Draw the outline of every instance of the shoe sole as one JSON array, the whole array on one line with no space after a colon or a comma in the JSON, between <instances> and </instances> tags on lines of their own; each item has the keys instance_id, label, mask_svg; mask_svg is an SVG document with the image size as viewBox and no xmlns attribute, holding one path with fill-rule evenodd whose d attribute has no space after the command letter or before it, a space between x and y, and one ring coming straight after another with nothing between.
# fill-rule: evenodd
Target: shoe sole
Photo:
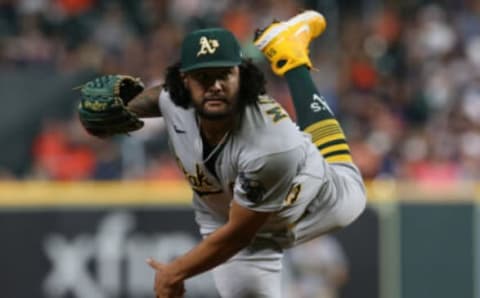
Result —
<instances>
[{"instance_id":1,"label":"shoe sole","mask_svg":"<svg viewBox=\"0 0 480 298\"><path fill-rule=\"evenodd\" d=\"M294 17L286 22L280 24L275 27L267 32L263 37L255 42L255 45L262 51L270 42L273 39L280 33L289 28L301 22L306 21L312 18L315 18L319 16L323 17L322 15L314 11L308 11ZM304 26L300 28L305 28Z\"/></svg>"}]
</instances>

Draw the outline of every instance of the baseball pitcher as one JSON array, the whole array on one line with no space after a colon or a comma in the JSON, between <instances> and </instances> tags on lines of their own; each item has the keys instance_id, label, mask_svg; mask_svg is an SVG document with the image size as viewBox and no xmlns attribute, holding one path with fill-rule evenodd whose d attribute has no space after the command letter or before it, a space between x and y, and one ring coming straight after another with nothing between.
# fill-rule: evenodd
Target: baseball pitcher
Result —
<instances>
[{"instance_id":1,"label":"baseball pitcher","mask_svg":"<svg viewBox=\"0 0 480 298\"><path fill-rule=\"evenodd\" d=\"M325 30L326 24L324 17L316 11L306 11L286 21L273 23L263 30L257 30L254 43L270 61L273 73L286 79L298 117L297 123L293 122L281 106L272 98L265 94L265 79L260 70L250 61L242 56L240 45L231 32L221 28L212 28L193 31L186 36L181 46L181 61L168 67L164 84L144 90L140 80L127 76L112 75L95 79L83 86L79 110L80 118L87 131L96 136L105 137L135 131L143 126L142 117L164 117L167 128L172 152L193 191L193 209L203 240L189 252L168 263L151 259L147 262L155 271L155 297L182 297L185 291L183 283L186 279L212 269L216 287L222 297L281 297L281 260L284 250L350 224L362 213L366 202L363 182L360 173L353 163L343 131L324 99L317 91L309 72L312 66L308 51L310 42Z\"/></svg>"}]
</instances>

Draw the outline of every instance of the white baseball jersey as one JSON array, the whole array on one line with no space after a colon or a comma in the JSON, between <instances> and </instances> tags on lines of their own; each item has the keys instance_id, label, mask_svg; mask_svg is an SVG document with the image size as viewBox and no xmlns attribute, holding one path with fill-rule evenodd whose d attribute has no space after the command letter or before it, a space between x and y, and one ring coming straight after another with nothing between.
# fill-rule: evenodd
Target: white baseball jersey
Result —
<instances>
[{"instance_id":1,"label":"white baseball jersey","mask_svg":"<svg viewBox=\"0 0 480 298\"><path fill-rule=\"evenodd\" d=\"M314 206L320 209L335 205L338 198L337 189L328 183L331 170L311 140L310 136L299 129L277 102L267 97L260 97L259 103L247 106L238 127L229 132L221 143L206 156L203 152L204 148L195 113L194 108L184 109L173 103L168 92L162 89L159 101L160 109L165 121L170 141L171 148L194 193L193 203L196 220L203 235L209 234L227 222L231 200L249 209L262 212L275 212L257 235L274 239L283 247L289 246L298 241L294 227L305 218L306 211ZM315 204L311 204L315 198Z\"/></svg>"}]
</instances>

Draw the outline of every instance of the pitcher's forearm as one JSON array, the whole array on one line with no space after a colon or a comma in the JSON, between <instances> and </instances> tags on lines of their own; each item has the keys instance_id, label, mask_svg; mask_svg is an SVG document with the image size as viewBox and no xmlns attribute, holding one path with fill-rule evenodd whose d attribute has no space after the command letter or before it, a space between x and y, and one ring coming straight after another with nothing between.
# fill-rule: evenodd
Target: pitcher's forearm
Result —
<instances>
[{"instance_id":1,"label":"pitcher's forearm","mask_svg":"<svg viewBox=\"0 0 480 298\"><path fill-rule=\"evenodd\" d=\"M182 280L206 271L211 269L226 261L251 243L258 231L270 217L271 213L265 212L257 212L246 208L233 201L231 205L228 222L208 236L189 252L167 265L175 281Z\"/></svg>"},{"instance_id":2,"label":"pitcher's forearm","mask_svg":"<svg viewBox=\"0 0 480 298\"><path fill-rule=\"evenodd\" d=\"M146 89L139 94L129 102L127 106L128 110L136 114L139 118L156 117L161 117L161 112L159 107L159 103L158 101L162 86L160 85Z\"/></svg>"},{"instance_id":3,"label":"pitcher's forearm","mask_svg":"<svg viewBox=\"0 0 480 298\"><path fill-rule=\"evenodd\" d=\"M228 228L224 226L220 228L206 238L190 251L184 255L179 257L167 265L167 266L176 280L183 280L204 272L213 268L226 261L233 256L250 243L251 239L250 238L242 239L238 239L244 237L235 237L236 234L232 234L226 231Z\"/></svg>"}]
</instances>

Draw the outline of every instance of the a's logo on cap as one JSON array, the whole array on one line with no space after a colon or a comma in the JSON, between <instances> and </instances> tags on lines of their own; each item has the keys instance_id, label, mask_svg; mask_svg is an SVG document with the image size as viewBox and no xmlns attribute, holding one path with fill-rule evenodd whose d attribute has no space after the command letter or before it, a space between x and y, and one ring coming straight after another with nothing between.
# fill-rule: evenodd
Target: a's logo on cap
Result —
<instances>
[{"instance_id":1,"label":"a's logo on cap","mask_svg":"<svg viewBox=\"0 0 480 298\"><path fill-rule=\"evenodd\" d=\"M207 37L203 36L202 36L199 41L199 43L201 47L197 54L197 57L201 55L209 54L213 54L220 45L217 39L208 39Z\"/></svg>"}]
</instances>

